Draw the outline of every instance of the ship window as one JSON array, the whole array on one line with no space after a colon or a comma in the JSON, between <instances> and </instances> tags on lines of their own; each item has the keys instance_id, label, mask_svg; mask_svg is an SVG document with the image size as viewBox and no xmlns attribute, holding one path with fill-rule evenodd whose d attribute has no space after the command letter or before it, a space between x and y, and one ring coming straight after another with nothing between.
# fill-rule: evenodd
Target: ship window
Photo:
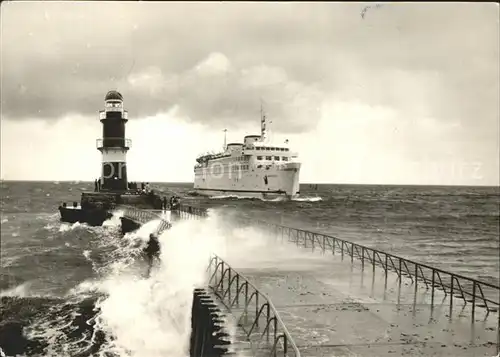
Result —
<instances>
[{"instance_id":1,"label":"ship window","mask_svg":"<svg viewBox=\"0 0 500 357\"><path fill-rule=\"evenodd\" d=\"M288 157L282 157L283 162L284 161L288 161Z\"/></svg>"},{"instance_id":2,"label":"ship window","mask_svg":"<svg viewBox=\"0 0 500 357\"><path fill-rule=\"evenodd\" d=\"M289 148L285 148L285 151L289 151Z\"/></svg>"},{"instance_id":3,"label":"ship window","mask_svg":"<svg viewBox=\"0 0 500 357\"><path fill-rule=\"evenodd\" d=\"M258 165L257 168L262 168L262 165Z\"/></svg>"},{"instance_id":4,"label":"ship window","mask_svg":"<svg viewBox=\"0 0 500 357\"><path fill-rule=\"evenodd\" d=\"M279 156L275 156L274 158L277 162L278 160L279 162L280 158Z\"/></svg>"},{"instance_id":5,"label":"ship window","mask_svg":"<svg viewBox=\"0 0 500 357\"><path fill-rule=\"evenodd\" d=\"M266 156L266 160L272 160L272 156Z\"/></svg>"},{"instance_id":6,"label":"ship window","mask_svg":"<svg viewBox=\"0 0 500 357\"><path fill-rule=\"evenodd\" d=\"M257 160L262 160L263 158L263 156L257 156Z\"/></svg>"}]
</instances>

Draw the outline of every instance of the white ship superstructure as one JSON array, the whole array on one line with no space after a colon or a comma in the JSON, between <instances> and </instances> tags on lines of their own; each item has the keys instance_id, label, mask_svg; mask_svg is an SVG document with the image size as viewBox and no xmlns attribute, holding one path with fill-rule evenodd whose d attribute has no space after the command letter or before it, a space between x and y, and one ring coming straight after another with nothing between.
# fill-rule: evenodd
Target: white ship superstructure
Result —
<instances>
[{"instance_id":1,"label":"white ship superstructure","mask_svg":"<svg viewBox=\"0 0 500 357\"><path fill-rule=\"evenodd\" d=\"M281 196L291 199L299 195L299 177L301 165L298 159L298 154L290 149L288 141L279 145L268 142L266 134L266 127L267 121L266 117L262 112L261 117L261 135L245 135L243 143L224 143L224 150L218 153L202 155L196 159L197 163L194 168L195 177L194 182L194 188L197 193L204 195L233 195L249 197L271 198Z\"/></svg>"}]
</instances>

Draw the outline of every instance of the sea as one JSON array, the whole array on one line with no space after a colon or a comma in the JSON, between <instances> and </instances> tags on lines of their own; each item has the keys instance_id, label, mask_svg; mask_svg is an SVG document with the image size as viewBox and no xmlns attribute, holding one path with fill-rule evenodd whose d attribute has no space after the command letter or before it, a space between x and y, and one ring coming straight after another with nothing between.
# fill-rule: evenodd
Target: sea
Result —
<instances>
[{"instance_id":1,"label":"sea","mask_svg":"<svg viewBox=\"0 0 500 357\"><path fill-rule=\"evenodd\" d=\"M161 236L162 261L168 261L167 267L157 267L156 279L144 279L140 253L155 225L148 225L121 238L119 227L119 211L100 228L60 222L57 207L63 202L79 201L81 191L93 191L93 182L29 182L1 181L0 356L128 356L147 357L160 356L183 357L188 355L190 303L192 288L204 280L204 267L214 238L218 233L215 222L187 221L173 227L166 237ZM272 221L283 225L326 234L358 243L499 286L500 191L498 187L454 187L301 184L301 197L293 201L249 199L231 195L204 197L194 194L191 183L151 183L152 188L166 196L179 195L183 203L212 209L218 220L230 219L235 214L251 219Z\"/></svg>"}]
</instances>

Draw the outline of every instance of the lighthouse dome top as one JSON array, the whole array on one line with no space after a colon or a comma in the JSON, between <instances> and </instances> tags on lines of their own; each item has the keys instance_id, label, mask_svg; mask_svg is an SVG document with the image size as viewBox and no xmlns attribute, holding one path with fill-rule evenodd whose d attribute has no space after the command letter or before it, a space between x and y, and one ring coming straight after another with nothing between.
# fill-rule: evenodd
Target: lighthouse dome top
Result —
<instances>
[{"instance_id":1,"label":"lighthouse dome top","mask_svg":"<svg viewBox=\"0 0 500 357\"><path fill-rule=\"evenodd\" d=\"M118 91L112 90L106 94L105 101L112 100L116 100L123 101L123 97Z\"/></svg>"}]
</instances>

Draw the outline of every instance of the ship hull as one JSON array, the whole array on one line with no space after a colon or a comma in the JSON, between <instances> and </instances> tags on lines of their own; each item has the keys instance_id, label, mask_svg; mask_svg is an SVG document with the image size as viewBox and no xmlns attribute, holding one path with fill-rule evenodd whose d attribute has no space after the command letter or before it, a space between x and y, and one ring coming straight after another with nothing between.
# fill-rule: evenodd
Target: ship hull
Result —
<instances>
[{"instance_id":1,"label":"ship hull","mask_svg":"<svg viewBox=\"0 0 500 357\"><path fill-rule=\"evenodd\" d=\"M219 190L199 189L195 189L196 194L203 196L213 197L222 196L228 196L248 198L269 199L277 199L281 198L286 199L292 199L298 197L298 194L291 196L283 192L257 191L251 191L229 190Z\"/></svg>"},{"instance_id":2,"label":"ship hull","mask_svg":"<svg viewBox=\"0 0 500 357\"><path fill-rule=\"evenodd\" d=\"M222 195L268 199L278 198L293 199L299 196L299 185L300 163L288 163L280 166L270 166L267 168L257 168L244 171L213 173L208 170L200 171L195 175L194 190L198 195L213 196Z\"/></svg>"}]
</instances>

